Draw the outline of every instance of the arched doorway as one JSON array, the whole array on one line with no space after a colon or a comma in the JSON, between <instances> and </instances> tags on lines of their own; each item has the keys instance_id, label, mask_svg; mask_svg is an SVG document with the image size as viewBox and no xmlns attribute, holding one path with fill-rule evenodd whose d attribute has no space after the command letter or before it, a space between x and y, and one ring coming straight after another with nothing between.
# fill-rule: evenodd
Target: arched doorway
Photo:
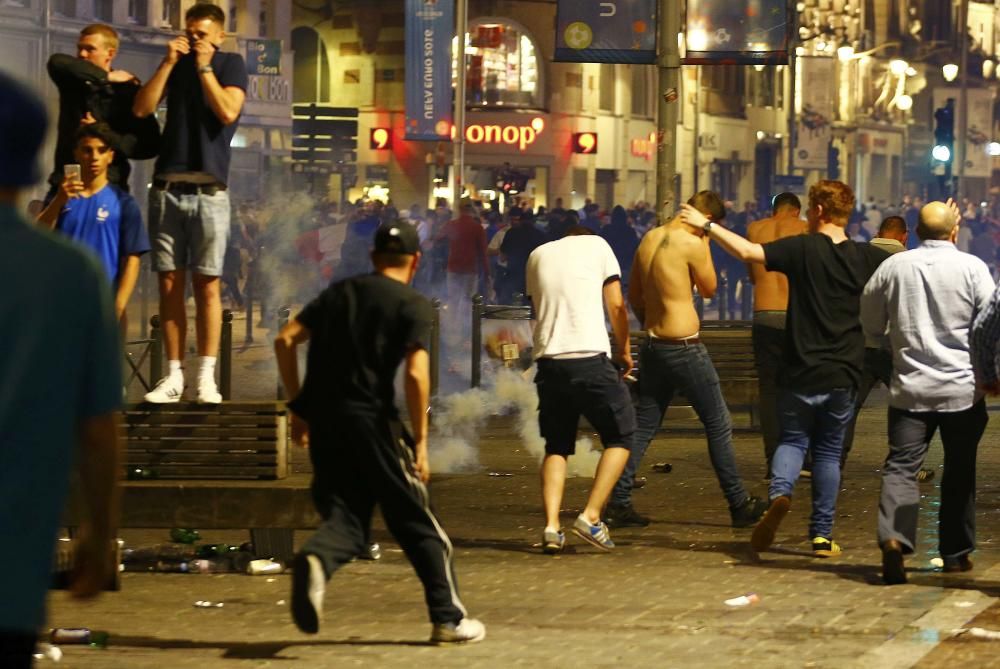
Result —
<instances>
[{"instance_id":1,"label":"arched doorway","mask_svg":"<svg viewBox=\"0 0 1000 669\"><path fill-rule=\"evenodd\" d=\"M318 32L309 27L297 27L292 31L291 38L294 60L293 103L325 102L330 100L330 69L326 46Z\"/></svg>"}]
</instances>

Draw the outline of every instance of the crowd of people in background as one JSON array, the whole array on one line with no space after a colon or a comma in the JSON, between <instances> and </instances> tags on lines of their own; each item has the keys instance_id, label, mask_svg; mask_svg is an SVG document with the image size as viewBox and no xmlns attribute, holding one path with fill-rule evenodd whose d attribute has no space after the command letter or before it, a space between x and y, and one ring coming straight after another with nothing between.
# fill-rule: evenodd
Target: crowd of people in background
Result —
<instances>
[{"instance_id":1,"label":"crowd of people in background","mask_svg":"<svg viewBox=\"0 0 1000 669\"><path fill-rule=\"evenodd\" d=\"M222 281L224 297L232 308L242 309L248 293L266 308L263 319L273 319L271 306L304 301L331 281L371 270L368 254L378 227L397 221L410 221L418 230L423 259L414 284L420 292L466 311L472 295L481 294L487 303L514 304L523 303L525 266L530 253L541 244L562 238L573 225L580 224L607 240L621 266L626 288L632 261L639 243L655 224L655 213L647 202L639 201L628 206L597 203L588 198L578 210L568 206L558 197L552 207L534 207L514 197L505 211L495 203L471 201L457 214L442 197L431 208L415 203L400 209L392 200L360 199L352 203L321 202L293 222L283 212L279 219L251 201L235 206ZM964 222L956 246L984 261L996 277L1000 277L1000 194L988 202L977 203L966 200L961 206ZM908 250L920 244L915 232L920 208L926 203L919 197L904 196L897 205L872 200L857 205L845 230L850 240L868 242L877 237L882 221L897 216L906 224ZM720 293L707 306L721 307L719 320L737 320L747 313L742 304L752 302L748 267L713 244L711 251ZM769 216L770 203L724 201L726 215L719 224L745 238L750 225Z\"/></svg>"}]
</instances>

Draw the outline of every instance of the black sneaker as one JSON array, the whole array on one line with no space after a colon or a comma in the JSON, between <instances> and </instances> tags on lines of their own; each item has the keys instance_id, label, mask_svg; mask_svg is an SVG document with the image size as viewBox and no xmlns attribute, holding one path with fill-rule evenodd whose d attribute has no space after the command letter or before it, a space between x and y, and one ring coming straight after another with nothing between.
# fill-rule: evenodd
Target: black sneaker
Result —
<instances>
[{"instance_id":1,"label":"black sneaker","mask_svg":"<svg viewBox=\"0 0 1000 669\"><path fill-rule=\"evenodd\" d=\"M888 540L882 547L882 570L883 582L887 585L898 585L907 583L902 545L896 540Z\"/></svg>"},{"instance_id":2,"label":"black sneaker","mask_svg":"<svg viewBox=\"0 0 1000 669\"><path fill-rule=\"evenodd\" d=\"M744 503L737 507L731 507L730 511L732 522L732 526L738 528L745 528L754 525L761 517L768 508L768 503L764 500L755 496L750 496Z\"/></svg>"},{"instance_id":3,"label":"black sneaker","mask_svg":"<svg viewBox=\"0 0 1000 669\"><path fill-rule=\"evenodd\" d=\"M650 519L638 513L631 504L623 505L610 504L606 507L603 519L606 524L610 527L618 528L635 527L646 527L651 523Z\"/></svg>"}]
</instances>

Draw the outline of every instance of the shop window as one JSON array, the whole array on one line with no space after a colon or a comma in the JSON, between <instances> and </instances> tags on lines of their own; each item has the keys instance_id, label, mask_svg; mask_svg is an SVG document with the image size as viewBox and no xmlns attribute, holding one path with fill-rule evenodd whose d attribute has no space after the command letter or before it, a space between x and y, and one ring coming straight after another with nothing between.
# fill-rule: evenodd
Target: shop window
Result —
<instances>
[{"instance_id":1,"label":"shop window","mask_svg":"<svg viewBox=\"0 0 1000 669\"><path fill-rule=\"evenodd\" d=\"M473 22L467 34L465 47L467 103L469 108L483 108L498 107L520 109L540 109L543 105L540 74L541 58L533 40L519 27L508 22L480 19ZM453 86L457 81L457 63L453 61ZM453 42L453 54L457 51Z\"/></svg>"},{"instance_id":2,"label":"shop window","mask_svg":"<svg viewBox=\"0 0 1000 669\"><path fill-rule=\"evenodd\" d=\"M129 0L128 5L128 20L130 24L139 25L148 25L148 0Z\"/></svg>"},{"instance_id":3,"label":"shop window","mask_svg":"<svg viewBox=\"0 0 1000 669\"><path fill-rule=\"evenodd\" d=\"M746 82L746 67L741 65L715 65L702 68L703 91L701 111L716 115L739 117L745 117L744 105Z\"/></svg>"},{"instance_id":4,"label":"shop window","mask_svg":"<svg viewBox=\"0 0 1000 669\"><path fill-rule=\"evenodd\" d=\"M615 72L615 64L600 64L599 106L602 111L615 112L615 107L616 77Z\"/></svg>"},{"instance_id":5,"label":"shop window","mask_svg":"<svg viewBox=\"0 0 1000 669\"><path fill-rule=\"evenodd\" d=\"M181 5L180 0L163 0L161 20L161 27L171 27L175 29L180 30L182 26Z\"/></svg>"},{"instance_id":6,"label":"shop window","mask_svg":"<svg viewBox=\"0 0 1000 669\"><path fill-rule=\"evenodd\" d=\"M653 116L650 102L651 78L653 74L653 68L649 66L637 65L631 65L631 113L636 116L649 117Z\"/></svg>"},{"instance_id":7,"label":"shop window","mask_svg":"<svg viewBox=\"0 0 1000 669\"><path fill-rule=\"evenodd\" d=\"M77 8L77 4L76 0L55 0L52 6L54 13L59 16L72 18L76 18Z\"/></svg>"},{"instance_id":8,"label":"shop window","mask_svg":"<svg viewBox=\"0 0 1000 669\"><path fill-rule=\"evenodd\" d=\"M776 73L776 68L763 65L759 65L750 70L749 102L755 107L777 107L777 98L776 92L778 77Z\"/></svg>"},{"instance_id":9,"label":"shop window","mask_svg":"<svg viewBox=\"0 0 1000 669\"><path fill-rule=\"evenodd\" d=\"M94 4L94 15L95 19L108 23L113 23L113 0L96 0Z\"/></svg>"}]
</instances>

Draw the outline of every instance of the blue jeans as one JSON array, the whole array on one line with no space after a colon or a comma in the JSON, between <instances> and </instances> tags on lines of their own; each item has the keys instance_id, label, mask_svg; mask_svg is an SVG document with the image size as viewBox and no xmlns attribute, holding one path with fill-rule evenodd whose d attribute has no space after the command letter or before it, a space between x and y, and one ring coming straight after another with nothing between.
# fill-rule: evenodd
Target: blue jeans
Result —
<instances>
[{"instance_id":1,"label":"blue jeans","mask_svg":"<svg viewBox=\"0 0 1000 669\"><path fill-rule=\"evenodd\" d=\"M719 379L708 352L702 344L687 345L650 340L642 346L639 364L638 401L636 410L637 426L628 462L612 493L611 502L617 505L631 504L631 492L636 472L654 434L659 426L675 392L680 392L688 399L705 428L711 462L730 507L738 507L749 498L737 468L732 442L732 426L729 412L721 391Z\"/></svg>"},{"instance_id":2,"label":"blue jeans","mask_svg":"<svg viewBox=\"0 0 1000 669\"><path fill-rule=\"evenodd\" d=\"M779 444L772 462L772 478L768 494L771 500L781 496L791 496L808 450L812 447L812 485L813 507L810 523L810 537L831 537L841 472L840 465L846 431L853 417L856 391L852 388L838 388L826 392L802 393L784 389L779 390L777 405L780 433Z\"/></svg>"}]
</instances>

